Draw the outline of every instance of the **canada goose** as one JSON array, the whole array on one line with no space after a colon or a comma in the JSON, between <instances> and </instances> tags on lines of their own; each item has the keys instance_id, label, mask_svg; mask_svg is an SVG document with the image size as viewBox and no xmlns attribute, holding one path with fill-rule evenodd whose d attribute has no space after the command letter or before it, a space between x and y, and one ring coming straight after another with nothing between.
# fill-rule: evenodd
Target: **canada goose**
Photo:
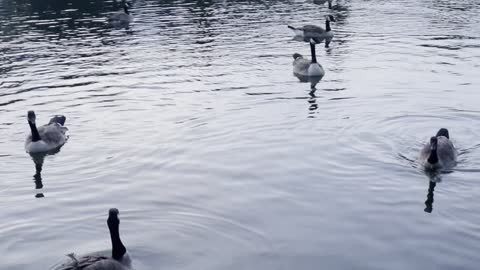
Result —
<instances>
[{"instance_id":1,"label":"canada goose","mask_svg":"<svg viewBox=\"0 0 480 270\"><path fill-rule=\"evenodd\" d=\"M449 138L449 131L445 128L441 128L436 135L430 138L430 142L425 145L421 151L420 156L420 160L422 164L425 168L430 170L435 169L447 169L452 167L456 165L457 152Z\"/></svg>"},{"instance_id":2,"label":"canada goose","mask_svg":"<svg viewBox=\"0 0 480 270\"><path fill-rule=\"evenodd\" d=\"M328 8L331 9L332 9L332 1L334 0L313 0L313 3L319 5L324 5L327 1L328 3Z\"/></svg>"},{"instance_id":3,"label":"canada goose","mask_svg":"<svg viewBox=\"0 0 480 270\"><path fill-rule=\"evenodd\" d=\"M123 12L121 11L115 13L109 16L108 21L111 24L115 26L127 25L133 21L133 16L131 15L129 11L129 7L132 6L128 3L125 3L123 7Z\"/></svg>"},{"instance_id":4,"label":"canada goose","mask_svg":"<svg viewBox=\"0 0 480 270\"><path fill-rule=\"evenodd\" d=\"M334 16L330 15L326 15L325 25L325 29L321 27L314 25L306 25L302 27L297 28L290 25L287 26L295 32L296 37L300 37L303 41L308 42L312 39L318 44L325 40L325 47L328 48L331 41L334 35L329 22L336 22Z\"/></svg>"},{"instance_id":5,"label":"canada goose","mask_svg":"<svg viewBox=\"0 0 480 270\"><path fill-rule=\"evenodd\" d=\"M25 146L25 150L30 153L34 153L47 152L63 145L66 141L67 137L65 134L68 129L64 125L66 117L62 115L57 115L50 119L49 123L38 128L37 129L36 122L36 116L34 111L28 111L27 117L29 126L31 130L31 134L26 138Z\"/></svg>"},{"instance_id":6,"label":"canada goose","mask_svg":"<svg viewBox=\"0 0 480 270\"><path fill-rule=\"evenodd\" d=\"M73 253L67 254L67 255L71 260L53 269L55 270L133 270L131 260L126 249L121 240L119 234L119 225L120 221L118 217L119 211L115 207L109 210L107 222L111 237L112 249L111 257L93 254L80 257L76 257Z\"/></svg>"},{"instance_id":7,"label":"canada goose","mask_svg":"<svg viewBox=\"0 0 480 270\"><path fill-rule=\"evenodd\" d=\"M322 77L326 74L323 68L317 61L316 56L315 45L315 41L312 39L310 43L311 55L312 59L310 60L304 58L301 54L297 53L293 54L294 61L293 62L293 70L294 74L307 77Z\"/></svg>"}]
</instances>

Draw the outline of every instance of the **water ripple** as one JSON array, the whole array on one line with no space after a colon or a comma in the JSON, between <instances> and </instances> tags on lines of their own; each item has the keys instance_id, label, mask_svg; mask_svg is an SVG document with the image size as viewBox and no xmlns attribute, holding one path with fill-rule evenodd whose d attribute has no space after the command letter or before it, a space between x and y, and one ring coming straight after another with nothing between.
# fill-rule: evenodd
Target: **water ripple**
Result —
<instances>
[{"instance_id":1,"label":"water ripple","mask_svg":"<svg viewBox=\"0 0 480 270\"><path fill-rule=\"evenodd\" d=\"M47 268L69 251L84 252L108 249L108 230L105 225L106 209L114 206L121 209L122 235L135 259L137 269L171 268L194 269L276 269L291 268L310 269L320 261L330 269L476 269L479 261L475 253L478 235L476 206L478 194L476 177L480 167L478 136L478 76L480 8L476 0L333 1L332 10L317 1L134 1L131 11L135 19L128 29L117 29L107 26L106 16L121 9L121 1L52 1L48 4L31 1L0 1L0 145L1 203L0 251L3 255L2 265L10 270ZM317 47L317 58L327 72L314 91L292 75L292 53L310 54L308 45L292 40L287 24L324 24L324 14L333 14L338 21L332 25L335 35L330 48ZM24 152L23 145L28 129L25 111L35 109L40 124L56 114L66 114L70 137L60 152L44 157L40 174L36 161ZM441 127L448 127L460 154L458 166L450 173L432 177L421 171L416 160L420 147ZM48 247L39 255L39 245Z\"/></svg>"}]
</instances>

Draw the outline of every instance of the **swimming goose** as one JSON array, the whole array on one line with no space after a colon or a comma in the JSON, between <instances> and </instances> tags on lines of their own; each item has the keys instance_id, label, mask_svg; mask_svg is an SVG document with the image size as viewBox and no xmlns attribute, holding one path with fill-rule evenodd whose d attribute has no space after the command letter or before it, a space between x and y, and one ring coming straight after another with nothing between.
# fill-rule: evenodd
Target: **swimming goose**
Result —
<instances>
[{"instance_id":1,"label":"swimming goose","mask_svg":"<svg viewBox=\"0 0 480 270\"><path fill-rule=\"evenodd\" d=\"M314 25L306 25L302 27L297 28L290 25L287 26L295 32L296 37L300 38L307 43L311 38L318 44L325 40L325 47L328 48L331 41L334 35L329 22L336 22L335 18L331 15L326 15L325 25L325 29L321 27Z\"/></svg>"},{"instance_id":2,"label":"swimming goose","mask_svg":"<svg viewBox=\"0 0 480 270\"><path fill-rule=\"evenodd\" d=\"M305 59L301 54L297 53L293 54L294 61L293 62L293 71L295 75L303 76L308 77L322 77L326 74L323 68L317 61L316 56L315 45L315 41L311 38L310 45L312 60Z\"/></svg>"},{"instance_id":3,"label":"swimming goose","mask_svg":"<svg viewBox=\"0 0 480 270\"><path fill-rule=\"evenodd\" d=\"M313 0L313 3L319 5L324 5L327 1L328 3L328 8L331 9L332 9L332 1L334 0Z\"/></svg>"},{"instance_id":4,"label":"swimming goose","mask_svg":"<svg viewBox=\"0 0 480 270\"><path fill-rule=\"evenodd\" d=\"M115 208L109 209L109 215L107 222L111 237L112 249L111 257L93 254L80 257L77 257L72 253L66 255L72 260L54 268L56 270L133 270L131 260L126 249L121 240L119 234L119 225L120 221L118 217L119 211Z\"/></svg>"},{"instance_id":5,"label":"swimming goose","mask_svg":"<svg viewBox=\"0 0 480 270\"><path fill-rule=\"evenodd\" d=\"M446 128L442 128L437 132L436 136L431 137L429 143L425 145L420 154L420 160L425 169L433 170L434 169L447 169L451 168L456 165L457 152L449 138L449 133Z\"/></svg>"},{"instance_id":6,"label":"swimming goose","mask_svg":"<svg viewBox=\"0 0 480 270\"><path fill-rule=\"evenodd\" d=\"M65 134L68 129L64 125L66 117L62 115L57 115L50 119L49 123L38 128L37 129L36 122L36 116L33 110L28 112L27 116L29 125L31 130L31 134L26 138L25 146L25 150L30 153L47 152L63 145L66 141L67 136Z\"/></svg>"},{"instance_id":7,"label":"swimming goose","mask_svg":"<svg viewBox=\"0 0 480 270\"><path fill-rule=\"evenodd\" d=\"M130 5L129 3L125 3L123 7L124 11L123 12L121 11L115 13L109 16L108 21L110 24L118 26L121 25L127 25L133 21L133 16L130 14L129 9Z\"/></svg>"}]
</instances>

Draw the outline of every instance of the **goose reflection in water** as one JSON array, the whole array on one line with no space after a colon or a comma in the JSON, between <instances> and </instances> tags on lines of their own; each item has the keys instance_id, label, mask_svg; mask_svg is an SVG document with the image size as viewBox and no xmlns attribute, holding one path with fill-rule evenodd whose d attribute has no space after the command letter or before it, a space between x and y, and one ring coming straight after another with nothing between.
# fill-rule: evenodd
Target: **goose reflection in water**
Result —
<instances>
[{"instance_id":1,"label":"goose reflection in water","mask_svg":"<svg viewBox=\"0 0 480 270\"><path fill-rule=\"evenodd\" d=\"M434 194L434 190L436 186L436 182L432 181L429 181L428 193L427 194L427 199L425 202L425 207L424 211L428 213L431 213L433 210Z\"/></svg>"},{"instance_id":2,"label":"goose reflection in water","mask_svg":"<svg viewBox=\"0 0 480 270\"><path fill-rule=\"evenodd\" d=\"M425 174L429 177L429 184L428 188L427 199L425 202L425 207L424 211L428 213L432 213L433 209L434 195L434 190L436 186L436 184L442 181L441 176L441 172L437 171L433 171L425 170Z\"/></svg>"},{"instance_id":3,"label":"goose reflection in water","mask_svg":"<svg viewBox=\"0 0 480 270\"><path fill-rule=\"evenodd\" d=\"M43 164L46 156L50 155L54 155L60 152L61 146L60 146L48 152L40 153L30 153L30 155L34 163L35 167L35 175L34 173L33 178L35 185L36 192L35 197L37 198L41 198L45 197L42 191L43 189L43 183L41 173L43 168Z\"/></svg>"},{"instance_id":4,"label":"goose reflection in water","mask_svg":"<svg viewBox=\"0 0 480 270\"><path fill-rule=\"evenodd\" d=\"M318 109L317 98L314 93L315 92L310 92L310 97L308 100L309 107L308 108L309 112L308 113L308 118L315 118L316 110Z\"/></svg>"},{"instance_id":5,"label":"goose reflection in water","mask_svg":"<svg viewBox=\"0 0 480 270\"><path fill-rule=\"evenodd\" d=\"M321 76L307 76L296 73L294 73L294 76L298 78L300 81L301 82L310 82L310 87L311 91L310 93L311 97L313 94L313 97L316 90L316 86L320 81L323 77Z\"/></svg>"}]
</instances>

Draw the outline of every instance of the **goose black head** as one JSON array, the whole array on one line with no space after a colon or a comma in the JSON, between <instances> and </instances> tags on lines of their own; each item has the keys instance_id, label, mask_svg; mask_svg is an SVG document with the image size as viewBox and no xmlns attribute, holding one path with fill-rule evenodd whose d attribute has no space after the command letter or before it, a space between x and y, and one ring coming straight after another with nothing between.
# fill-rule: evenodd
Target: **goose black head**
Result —
<instances>
[{"instance_id":1,"label":"goose black head","mask_svg":"<svg viewBox=\"0 0 480 270\"><path fill-rule=\"evenodd\" d=\"M294 53L293 56L294 60L298 59L299 58L303 58L303 56L302 55L298 53Z\"/></svg>"},{"instance_id":2,"label":"goose black head","mask_svg":"<svg viewBox=\"0 0 480 270\"><path fill-rule=\"evenodd\" d=\"M439 129L439 130L436 135L436 137L443 136L449 139L449 133L448 129L444 128L443 128Z\"/></svg>"},{"instance_id":3,"label":"goose black head","mask_svg":"<svg viewBox=\"0 0 480 270\"><path fill-rule=\"evenodd\" d=\"M28 111L27 115L28 121L28 122L33 123L35 123L36 117L35 113L33 112L35 111Z\"/></svg>"},{"instance_id":4,"label":"goose black head","mask_svg":"<svg viewBox=\"0 0 480 270\"><path fill-rule=\"evenodd\" d=\"M118 218L119 210L115 208L111 208L109 211L109 214L107 222L110 228L110 226L113 226L118 225L120 221L119 220Z\"/></svg>"},{"instance_id":5,"label":"goose black head","mask_svg":"<svg viewBox=\"0 0 480 270\"><path fill-rule=\"evenodd\" d=\"M332 15L326 15L326 20L332 22L336 22L336 20L334 16Z\"/></svg>"}]
</instances>

